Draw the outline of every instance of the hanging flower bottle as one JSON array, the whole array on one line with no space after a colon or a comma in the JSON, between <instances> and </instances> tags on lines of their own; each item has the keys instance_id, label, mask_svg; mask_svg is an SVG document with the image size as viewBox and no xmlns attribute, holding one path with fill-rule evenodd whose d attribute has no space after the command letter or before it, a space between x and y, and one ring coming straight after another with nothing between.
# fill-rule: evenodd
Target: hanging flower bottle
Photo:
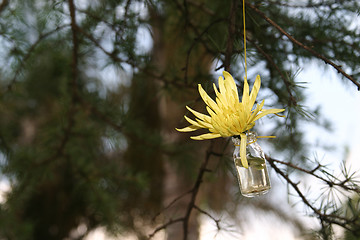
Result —
<instances>
[{"instance_id":1,"label":"hanging flower bottle","mask_svg":"<svg viewBox=\"0 0 360 240\"><path fill-rule=\"evenodd\" d=\"M257 135L253 132L247 132L247 138L246 155L248 163L248 168L246 168L242 165L240 155L240 139L236 136L232 138L235 148L233 155L235 167L240 189L242 195L248 197L252 197L264 194L268 192L271 187L270 181L265 160L265 155L260 146L257 142Z\"/></svg>"},{"instance_id":2,"label":"hanging flower bottle","mask_svg":"<svg viewBox=\"0 0 360 240\"><path fill-rule=\"evenodd\" d=\"M247 170L249 167L246 151L247 147L248 137L247 131L255 126L255 121L268 114L276 114L285 110L286 109L263 109L264 104L264 100L253 109L261 83L260 75L257 76L251 92L249 94L249 85L245 77L244 82L242 100L240 103L236 84L232 76L227 72L223 71L224 79L220 76L218 80L219 91L214 83L213 85L216 96L216 101L209 97L200 84L198 85L199 93L206 105L206 109L209 115L202 114L194 110L187 106L185 107L196 117L194 121L186 116L183 117L192 125L177 130L181 132L188 132L195 131L199 129L208 129L209 133L204 134L190 137L195 140L200 140L211 139L221 137L228 137L239 136L239 140L240 144L235 145L238 149L240 158L241 166Z\"/></svg>"}]
</instances>

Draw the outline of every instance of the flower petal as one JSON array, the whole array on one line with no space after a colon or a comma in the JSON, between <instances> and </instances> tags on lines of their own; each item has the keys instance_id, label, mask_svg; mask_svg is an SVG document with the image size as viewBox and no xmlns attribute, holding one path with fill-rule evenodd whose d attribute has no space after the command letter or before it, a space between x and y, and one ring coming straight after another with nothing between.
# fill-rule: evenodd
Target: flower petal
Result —
<instances>
[{"instance_id":1,"label":"flower petal","mask_svg":"<svg viewBox=\"0 0 360 240\"><path fill-rule=\"evenodd\" d=\"M225 120L223 118L221 119L222 118L218 116L214 116L216 117L212 118L212 125L217 132L218 133L222 136L224 137L228 137L232 135L230 134L229 134L224 123Z\"/></svg>"},{"instance_id":2,"label":"flower petal","mask_svg":"<svg viewBox=\"0 0 360 240\"><path fill-rule=\"evenodd\" d=\"M204 121L202 121L198 119L195 120L199 123L199 125L203 127L201 128L209 129L213 128L212 124Z\"/></svg>"},{"instance_id":3,"label":"flower petal","mask_svg":"<svg viewBox=\"0 0 360 240\"><path fill-rule=\"evenodd\" d=\"M198 118L206 122L210 122L209 123L211 122L211 117L207 115L200 113L194 110L187 106L185 107Z\"/></svg>"},{"instance_id":4,"label":"flower petal","mask_svg":"<svg viewBox=\"0 0 360 240\"><path fill-rule=\"evenodd\" d=\"M262 110L262 112L255 117L253 121L255 121L269 114L273 114L281 112L282 112L286 109L265 109L267 110Z\"/></svg>"},{"instance_id":5,"label":"flower petal","mask_svg":"<svg viewBox=\"0 0 360 240\"><path fill-rule=\"evenodd\" d=\"M202 129L196 126L192 125L184 128L179 129L177 128L175 128L175 129L180 132L189 132L194 131L200 129Z\"/></svg>"},{"instance_id":6,"label":"flower petal","mask_svg":"<svg viewBox=\"0 0 360 240\"><path fill-rule=\"evenodd\" d=\"M236 102L239 102L238 92L237 89L236 84L233 78L228 72L224 71L223 70L223 74L225 78L225 86L227 94L228 102L232 104Z\"/></svg>"},{"instance_id":7,"label":"flower petal","mask_svg":"<svg viewBox=\"0 0 360 240\"><path fill-rule=\"evenodd\" d=\"M195 121L191 119L186 116L183 117L189 122L189 123L195 127L198 127L199 129L204 128L203 126L196 121Z\"/></svg>"},{"instance_id":8,"label":"flower petal","mask_svg":"<svg viewBox=\"0 0 360 240\"><path fill-rule=\"evenodd\" d=\"M245 132L255 126L255 121L266 115L274 113L276 114L285 110L283 109L273 109L263 110L264 100L253 109L261 84L261 80L259 74L257 77L250 93L249 84L246 78L244 80L243 92L241 102L239 100L239 95L235 80L233 78L228 72L224 71L223 76L218 78L218 89L214 83L213 86L217 98L213 99L208 95L200 84L198 86L199 94L205 103L208 114L204 114L194 110L187 106L186 107L195 117L194 121L185 115L185 119L192 125L177 130L181 132L189 132L204 128L209 130L209 133L191 137L192 139L197 140L211 139L221 137L227 137L236 135L240 135L241 139L240 144L241 149L240 154L242 165L248 169L248 162L246 156L246 142L247 138L244 132Z\"/></svg>"},{"instance_id":9,"label":"flower petal","mask_svg":"<svg viewBox=\"0 0 360 240\"><path fill-rule=\"evenodd\" d=\"M243 125L242 125L243 123L237 118L235 119L234 119L233 123L238 133L239 133L243 132ZM240 134L236 134L238 135Z\"/></svg>"},{"instance_id":10,"label":"flower petal","mask_svg":"<svg viewBox=\"0 0 360 240\"><path fill-rule=\"evenodd\" d=\"M248 104L249 100L249 85L246 78L244 78L243 94L242 99L242 103L244 104Z\"/></svg>"},{"instance_id":11,"label":"flower petal","mask_svg":"<svg viewBox=\"0 0 360 240\"><path fill-rule=\"evenodd\" d=\"M227 90L231 89L236 90L237 90L237 88L234 80L231 74L230 75L227 71L223 71L223 73L225 80L225 85Z\"/></svg>"},{"instance_id":12,"label":"flower petal","mask_svg":"<svg viewBox=\"0 0 360 240\"><path fill-rule=\"evenodd\" d=\"M207 110L211 117L212 119L215 115L216 117L216 114L210 107L206 106L206 110Z\"/></svg>"},{"instance_id":13,"label":"flower petal","mask_svg":"<svg viewBox=\"0 0 360 240\"><path fill-rule=\"evenodd\" d=\"M251 92L249 101L251 105L254 105L256 98L260 89L261 84L261 80L260 75L257 75L256 79Z\"/></svg>"},{"instance_id":14,"label":"flower petal","mask_svg":"<svg viewBox=\"0 0 360 240\"><path fill-rule=\"evenodd\" d=\"M224 79L220 76L218 79L219 90L222 95L223 93L224 97L226 94L226 90L224 82Z\"/></svg>"},{"instance_id":15,"label":"flower petal","mask_svg":"<svg viewBox=\"0 0 360 240\"><path fill-rule=\"evenodd\" d=\"M216 102L217 104L220 109L224 109L228 107L228 104L226 98L225 100L225 96L218 91L215 84L213 84L214 90L216 94Z\"/></svg>"},{"instance_id":16,"label":"flower petal","mask_svg":"<svg viewBox=\"0 0 360 240\"><path fill-rule=\"evenodd\" d=\"M241 162L243 167L248 168L248 162L246 156L246 150L247 138L246 134L242 133L240 135L241 140L240 145L240 156Z\"/></svg>"},{"instance_id":17,"label":"flower petal","mask_svg":"<svg viewBox=\"0 0 360 240\"><path fill-rule=\"evenodd\" d=\"M207 93L205 91L199 83L198 88L200 95L205 103L214 111L216 112L220 112L220 110L216 103L213 99L209 97Z\"/></svg>"},{"instance_id":18,"label":"flower petal","mask_svg":"<svg viewBox=\"0 0 360 240\"><path fill-rule=\"evenodd\" d=\"M231 132L231 135L239 135L240 131L241 133L241 127L240 129L238 128L236 123L238 122L237 119L231 118L228 121L228 127L227 129L230 134Z\"/></svg>"},{"instance_id":19,"label":"flower petal","mask_svg":"<svg viewBox=\"0 0 360 240\"><path fill-rule=\"evenodd\" d=\"M191 139L196 140L215 139L213 138L223 137L219 134L215 133L206 133L208 134L204 134L197 136L192 136Z\"/></svg>"},{"instance_id":20,"label":"flower petal","mask_svg":"<svg viewBox=\"0 0 360 240\"><path fill-rule=\"evenodd\" d=\"M259 104L257 106L253 113L251 115L247 122L249 124L253 122L254 122L255 117L256 117L259 112L260 110L261 112L263 105L264 107L264 100L261 100L263 101Z\"/></svg>"}]
</instances>

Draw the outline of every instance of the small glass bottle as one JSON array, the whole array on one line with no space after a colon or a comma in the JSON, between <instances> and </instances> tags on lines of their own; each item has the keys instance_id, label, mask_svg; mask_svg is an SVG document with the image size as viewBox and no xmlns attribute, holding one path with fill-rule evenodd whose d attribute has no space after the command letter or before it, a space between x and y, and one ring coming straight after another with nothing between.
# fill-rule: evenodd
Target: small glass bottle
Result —
<instances>
[{"instance_id":1,"label":"small glass bottle","mask_svg":"<svg viewBox=\"0 0 360 240\"><path fill-rule=\"evenodd\" d=\"M259 144L257 143L256 134L253 132L247 132L247 140L246 153L248 164L248 168L243 167L241 163L240 154L240 137L234 137L232 138L235 148L233 156L239 184L240 188L241 194L246 197L252 197L264 194L268 192L271 187L269 176L266 165L265 159L265 155Z\"/></svg>"}]
</instances>

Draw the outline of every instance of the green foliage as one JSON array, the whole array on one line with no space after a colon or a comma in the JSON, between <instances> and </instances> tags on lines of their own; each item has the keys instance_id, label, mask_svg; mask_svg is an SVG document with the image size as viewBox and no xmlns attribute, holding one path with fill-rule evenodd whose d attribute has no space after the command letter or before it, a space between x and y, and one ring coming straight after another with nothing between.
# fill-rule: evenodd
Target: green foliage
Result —
<instances>
[{"instance_id":1,"label":"green foliage","mask_svg":"<svg viewBox=\"0 0 360 240\"><path fill-rule=\"evenodd\" d=\"M142 240L148 234L138 225L147 225L162 208L169 196L164 187L171 176L187 188L176 191L181 195L192 187L207 144L188 142L188 136L179 136L174 129L183 123L184 105L202 107L196 88L200 82L208 90L212 89L214 70L228 68L240 83L244 76L243 59L242 4L229 1L171 1L167 0L151 1L63 1L25 0L0 5L0 136L1 174L12 185L4 203L0 203L0 239L72 239L71 232L83 223L87 227L86 234L101 225L114 234L132 233ZM305 96L303 84L296 82L297 69L305 67L304 62L318 58L303 47L291 41L252 8L247 6L247 23L249 79L254 79L254 72L261 74L262 88L269 97L267 104L277 108L286 108L286 117L275 122L269 131L281 137L271 142L277 151L286 154L293 163L305 163L308 155L302 124L310 122L321 127L329 128L317 106L304 107ZM286 1L246 1L262 12L300 42L338 65L354 78L360 77L358 66L360 59L358 26L352 26L351 21L358 15L359 1L309 1L303 5L292 5ZM219 211L226 207L231 190L228 177L229 161L225 143L220 141L212 165L215 173L205 178L212 183L211 189L204 191L201 202ZM144 50L140 47L145 42L152 47L150 51ZM234 23L228 14L236 7ZM151 39L143 38L141 31L147 32ZM113 84L108 84L111 77L115 79ZM230 24L236 27L231 33ZM224 194L220 196L213 189Z\"/></svg>"}]
</instances>

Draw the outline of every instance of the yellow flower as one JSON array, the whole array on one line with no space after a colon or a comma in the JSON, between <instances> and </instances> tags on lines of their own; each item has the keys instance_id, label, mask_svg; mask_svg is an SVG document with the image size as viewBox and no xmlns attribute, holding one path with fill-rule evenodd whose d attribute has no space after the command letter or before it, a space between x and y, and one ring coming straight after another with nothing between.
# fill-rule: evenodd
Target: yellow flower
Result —
<instances>
[{"instance_id":1,"label":"yellow flower","mask_svg":"<svg viewBox=\"0 0 360 240\"><path fill-rule=\"evenodd\" d=\"M243 91L242 102L240 102L236 85L234 79L228 72L224 71L223 73L225 80L220 76L218 80L219 90L217 88L215 84L213 84L214 90L216 94L216 102L211 98L210 98L199 83L198 87L200 95L206 104L206 108L209 115L202 114L186 106L189 111L193 113L196 118L193 120L184 115L184 117L191 125L181 129L176 129L177 131L184 132L189 132L204 128L209 130L211 132L190 138L196 140L201 140L240 135L241 140L240 147L240 156L242 164L245 168L248 168L248 163L246 157L246 143L247 138L245 132L255 126L255 121L268 114L275 114L283 111L286 109L261 109L264 105L264 100L253 109L254 104L261 85L261 80L259 74L256 78L254 85L250 94L249 93L249 85L245 77Z\"/></svg>"}]
</instances>

